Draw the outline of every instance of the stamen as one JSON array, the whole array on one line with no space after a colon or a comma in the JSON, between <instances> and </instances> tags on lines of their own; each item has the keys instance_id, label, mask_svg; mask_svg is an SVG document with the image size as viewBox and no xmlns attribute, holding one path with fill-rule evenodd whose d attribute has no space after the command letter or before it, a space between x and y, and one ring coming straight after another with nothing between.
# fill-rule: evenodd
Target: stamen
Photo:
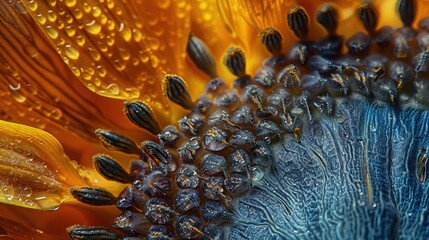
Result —
<instances>
[{"instance_id":1,"label":"stamen","mask_svg":"<svg viewBox=\"0 0 429 240\"><path fill-rule=\"evenodd\" d=\"M413 22L415 18L416 12L416 5L414 0L398 0L397 9L401 20L404 26L409 27L411 27Z\"/></svg>"},{"instance_id":2,"label":"stamen","mask_svg":"<svg viewBox=\"0 0 429 240\"><path fill-rule=\"evenodd\" d=\"M227 50L225 57L224 55L223 63L227 66L227 67L231 73L238 77L243 77L246 73L246 59L244 53L241 48L233 46Z\"/></svg>"},{"instance_id":3,"label":"stamen","mask_svg":"<svg viewBox=\"0 0 429 240\"><path fill-rule=\"evenodd\" d=\"M132 100L134 101L125 101L124 108L124 112L128 119L137 126L142 128L150 132L155 135L161 132L161 129L155 117L154 117L152 109L145 103L141 101L137 100Z\"/></svg>"},{"instance_id":4,"label":"stamen","mask_svg":"<svg viewBox=\"0 0 429 240\"><path fill-rule=\"evenodd\" d=\"M112 180L123 183L131 183L131 177L125 169L118 163L113 159L105 155L100 154L96 154L98 155L93 156L93 160L94 168L105 178L109 180Z\"/></svg>"},{"instance_id":5,"label":"stamen","mask_svg":"<svg viewBox=\"0 0 429 240\"><path fill-rule=\"evenodd\" d=\"M116 202L116 197L106 190L100 188L84 187L80 187L78 188L72 188L71 187L70 192L74 198L83 203L96 206L114 205Z\"/></svg>"},{"instance_id":6,"label":"stamen","mask_svg":"<svg viewBox=\"0 0 429 240\"><path fill-rule=\"evenodd\" d=\"M298 5L296 5L290 9L287 15L287 20L289 28L291 29L298 38L302 40L303 39L307 36L309 28L308 29L309 20L308 16L304 8Z\"/></svg>"},{"instance_id":7,"label":"stamen","mask_svg":"<svg viewBox=\"0 0 429 240\"><path fill-rule=\"evenodd\" d=\"M98 226L94 226L88 227L76 225L70 227L66 230L70 238L74 240L87 239L95 239L112 240L116 240L120 238L121 237L117 234L104 227Z\"/></svg>"},{"instance_id":8,"label":"stamen","mask_svg":"<svg viewBox=\"0 0 429 240\"><path fill-rule=\"evenodd\" d=\"M318 10L316 18L319 24L321 24L327 31L329 35L334 35L338 25L338 15L336 9L330 4L324 4Z\"/></svg>"},{"instance_id":9,"label":"stamen","mask_svg":"<svg viewBox=\"0 0 429 240\"><path fill-rule=\"evenodd\" d=\"M377 15L374 8L373 7L370 3L365 1L362 4L359 8L358 15L359 13L359 17L364 25L364 26L368 33L372 35L374 34L377 23L378 22Z\"/></svg>"},{"instance_id":10,"label":"stamen","mask_svg":"<svg viewBox=\"0 0 429 240\"><path fill-rule=\"evenodd\" d=\"M204 43L203 41L196 37L192 34L190 34L189 37L187 47L187 52L189 56L195 65L209 76L212 78L216 78L217 76L216 64L211 52L210 51Z\"/></svg>"},{"instance_id":11,"label":"stamen","mask_svg":"<svg viewBox=\"0 0 429 240\"><path fill-rule=\"evenodd\" d=\"M282 48L283 37L282 36L280 32L276 29L272 27L268 27L270 28L265 29L259 33L259 37L261 41L261 42L265 47L271 54L276 55L280 53Z\"/></svg>"},{"instance_id":12,"label":"stamen","mask_svg":"<svg viewBox=\"0 0 429 240\"><path fill-rule=\"evenodd\" d=\"M189 91L185 82L180 76L172 74L166 74L162 82L162 90L164 94L165 95L172 101L177 104L186 109L191 110L193 106L193 104Z\"/></svg>"},{"instance_id":13,"label":"stamen","mask_svg":"<svg viewBox=\"0 0 429 240\"><path fill-rule=\"evenodd\" d=\"M154 142L150 141L143 141L141 144L142 149L144 153L148 155L151 159L155 160L158 164L161 163L168 164L170 157L170 156L166 150L165 150L159 145Z\"/></svg>"},{"instance_id":14,"label":"stamen","mask_svg":"<svg viewBox=\"0 0 429 240\"><path fill-rule=\"evenodd\" d=\"M141 151L140 150L134 142L130 139L126 137L109 130L97 129L96 128L95 133L99 138L104 146L109 149L115 150L130 154L135 154L140 155Z\"/></svg>"}]
</instances>

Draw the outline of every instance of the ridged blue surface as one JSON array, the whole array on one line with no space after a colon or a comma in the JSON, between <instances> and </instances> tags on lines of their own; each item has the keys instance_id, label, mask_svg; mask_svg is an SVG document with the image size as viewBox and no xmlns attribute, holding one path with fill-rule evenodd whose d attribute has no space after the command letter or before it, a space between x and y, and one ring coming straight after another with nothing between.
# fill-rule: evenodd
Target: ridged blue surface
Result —
<instances>
[{"instance_id":1,"label":"ridged blue surface","mask_svg":"<svg viewBox=\"0 0 429 240\"><path fill-rule=\"evenodd\" d=\"M428 112L412 109L400 110L387 106L381 106L363 99L342 100L338 104L335 117L320 117L312 124L305 126L300 143L291 137L285 137L282 142L273 145L277 161L276 172L265 176L252 191L250 195L240 200L237 206L235 224L230 231L229 239L429 239L429 222L428 209L429 179L419 183L416 171L418 157L421 149L429 146L429 119Z\"/></svg>"}]
</instances>

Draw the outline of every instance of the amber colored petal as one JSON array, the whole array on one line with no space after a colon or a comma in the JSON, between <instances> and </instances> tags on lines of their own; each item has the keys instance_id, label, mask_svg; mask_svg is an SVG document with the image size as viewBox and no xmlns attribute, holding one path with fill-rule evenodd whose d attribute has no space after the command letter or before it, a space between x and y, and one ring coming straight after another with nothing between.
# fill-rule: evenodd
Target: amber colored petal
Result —
<instances>
[{"instance_id":1,"label":"amber colored petal","mask_svg":"<svg viewBox=\"0 0 429 240\"><path fill-rule=\"evenodd\" d=\"M122 116L121 111L122 102L103 98L86 89L76 78L63 62L61 58L49 44L42 33L38 30L34 22L19 1L0 1L0 90L1 114L0 118L41 128L46 128L57 137L62 136L65 131L73 133L90 140L95 141L93 131L98 127L105 127L114 128L115 124L111 120L116 120L117 116ZM109 114L116 105L119 113Z\"/></svg>"},{"instance_id":2,"label":"amber colored petal","mask_svg":"<svg viewBox=\"0 0 429 240\"><path fill-rule=\"evenodd\" d=\"M0 221L0 239L9 239L6 237L17 240L31 239L38 240L45 240L68 239L65 229L69 226L78 224L88 226L108 226L112 224L113 218L121 213L118 209L110 207L95 207L87 205L71 205L64 203L57 211L43 211L2 204L0 204L0 210L1 214Z\"/></svg>"},{"instance_id":3,"label":"amber colored petal","mask_svg":"<svg viewBox=\"0 0 429 240\"><path fill-rule=\"evenodd\" d=\"M167 1L153 1L149 0L135 1L92 0L80 1L73 0L67 1L54 1L26 0L22 2L30 15L49 41L50 47L56 50L62 60L75 76L90 90L107 97L123 99L140 98L151 105L169 119L174 115L168 111L167 100L162 96L160 80L165 73L181 73L189 30L189 4L185 0Z\"/></svg>"},{"instance_id":4,"label":"amber colored petal","mask_svg":"<svg viewBox=\"0 0 429 240\"><path fill-rule=\"evenodd\" d=\"M79 174L76 168L65 154L60 144L53 136L48 133L38 129L22 125L4 121L0 121L0 164L0 180L1 184L0 195L0 202L30 208L46 210L56 209L64 200L70 197L68 190L71 185L83 185L88 184Z\"/></svg>"}]
</instances>

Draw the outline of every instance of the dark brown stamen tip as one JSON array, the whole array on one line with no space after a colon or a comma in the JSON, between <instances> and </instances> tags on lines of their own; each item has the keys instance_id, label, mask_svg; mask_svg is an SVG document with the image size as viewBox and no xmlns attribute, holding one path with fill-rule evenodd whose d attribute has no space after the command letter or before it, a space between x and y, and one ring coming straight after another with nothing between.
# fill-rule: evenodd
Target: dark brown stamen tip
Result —
<instances>
[{"instance_id":1,"label":"dark brown stamen tip","mask_svg":"<svg viewBox=\"0 0 429 240\"><path fill-rule=\"evenodd\" d=\"M372 35L375 31L377 23L378 22L377 15L374 8L373 7L370 3L365 1L366 2L363 2L358 11L359 17L368 33Z\"/></svg>"},{"instance_id":2,"label":"dark brown stamen tip","mask_svg":"<svg viewBox=\"0 0 429 240\"><path fill-rule=\"evenodd\" d=\"M309 24L309 19L307 14L304 8L298 5L294 5L289 11L287 15L287 20L289 28L290 28L299 39L303 39L307 36L309 28L308 26Z\"/></svg>"},{"instance_id":3,"label":"dark brown stamen tip","mask_svg":"<svg viewBox=\"0 0 429 240\"><path fill-rule=\"evenodd\" d=\"M416 12L416 4L414 0L398 0L397 9L401 20L404 26L409 27L411 26L415 18Z\"/></svg>"},{"instance_id":4,"label":"dark brown stamen tip","mask_svg":"<svg viewBox=\"0 0 429 240\"><path fill-rule=\"evenodd\" d=\"M338 15L337 11L332 4L323 4L319 9L316 16L317 22L323 26L327 31L329 35L334 35L338 25Z\"/></svg>"},{"instance_id":5,"label":"dark brown stamen tip","mask_svg":"<svg viewBox=\"0 0 429 240\"><path fill-rule=\"evenodd\" d=\"M123 183L131 183L131 177L125 169L117 162L113 159L108 156L100 154L96 154L98 155L93 156L93 160L94 168L105 178L109 180L111 180Z\"/></svg>"},{"instance_id":6,"label":"dark brown stamen tip","mask_svg":"<svg viewBox=\"0 0 429 240\"><path fill-rule=\"evenodd\" d=\"M134 101L125 101L124 106L124 112L130 121L139 127L140 127L150 132L155 135L161 132L161 129L155 117L151 108L145 103L141 101L137 100L132 100Z\"/></svg>"},{"instance_id":7,"label":"dark brown stamen tip","mask_svg":"<svg viewBox=\"0 0 429 240\"><path fill-rule=\"evenodd\" d=\"M172 74L166 74L162 82L162 90L164 94L165 95L172 101L177 104L186 109L191 110L193 106L193 104L189 91L185 82L180 76Z\"/></svg>"},{"instance_id":8,"label":"dark brown stamen tip","mask_svg":"<svg viewBox=\"0 0 429 240\"><path fill-rule=\"evenodd\" d=\"M70 192L74 198L83 203L85 203L90 205L99 206L114 205L116 202L116 197L106 190L100 188L84 187L80 187L78 188L72 188L71 187Z\"/></svg>"},{"instance_id":9,"label":"dark brown stamen tip","mask_svg":"<svg viewBox=\"0 0 429 240\"><path fill-rule=\"evenodd\" d=\"M140 150L134 142L130 139L126 137L109 130L97 129L96 128L95 133L99 138L104 146L109 149L119 151L130 154L135 154L140 155L141 151Z\"/></svg>"},{"instance_id":10,"label":"dark brown stamen tip","mask_svg":"<svg viewBox=\"0 0 429 240\"><path fill-rule=\"evenodd\" d=\"M259 37L261 41L261 42L265 47L271 54L276 55L280 53L282 48L282 46L283 38L281 34L277 29L270 27L266 29L265 29L259 33Z\"/></svg>"},{"instance_id":11,"label":"dark brown stamen tip","mask_svg":"<svg viewBox=\"0 0 429 240\"><path fill-rule=\"evenodd\" d=\"M223 59L224 66L225 64L231 73L238 77L243 77L246 73L246 59L244 53L241 48L235 46L231 46L227 51L226 54Z\"/></svg>"},{"instance_id":12,"label":"dark brown stamen tip","mask_svg":"<svg viewBox=\"0 0 429 240\"><path fill-rule=\"evenodd\" d=\"M89 239L96 239L111 240L115 240L120 239L120 236L117 234L104 227L96 226L91 226L89 227L76 225L70 227L66 230L70 238L74 240Z\"/></svg>"},{"instance_id":13,"label":"dark brown stamen tip","mask_svg":"<svg viewBox=\"0 0 429 240\"><path fill-rule=\"evenodd\" d=\"M159 164L160 163L168 164L168 160L170 157L167 151L165 150L159 145L154 142L150 141L143 141L141 144L142 149L144 153L154 160Z\"/></svg>"},{"instance_id":14,"label":"dark brown stamen tip","mask_svg":"<svg viewBox=\"0 0 429 240\"><path fill-rule=\"evenodd\" d=\"M208 48L204 43L203 41L191 34L190 35L188 40L187 49L187 53L193 62L197 67L199 69L206 73L206 74L212 78L216 78L217 76L216 64L212 54Z\"/></svg>"}]
</instances>

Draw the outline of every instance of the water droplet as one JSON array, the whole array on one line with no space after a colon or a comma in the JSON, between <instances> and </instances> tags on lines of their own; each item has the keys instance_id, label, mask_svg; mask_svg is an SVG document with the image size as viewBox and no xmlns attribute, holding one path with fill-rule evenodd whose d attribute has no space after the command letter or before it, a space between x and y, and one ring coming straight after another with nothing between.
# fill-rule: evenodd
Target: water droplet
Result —
<instances>
[{"instance_id":1,"label":"water droplet","mask_svg":"<svg viewBox=\"0 0 429 240\"><path fill-rule=\"evenodd\" d=\"M170 0L158 0L156 1L158 5L161 9L166 9L170 6L171 2Z\"/></svg>"},{"instance_id":2,"label":"water droplet","mask_svg":"<svg viewBox=\"0 0 429 240\"><path fill-rule=\"evenodd\" d=\"M26 186L22 191L22 194L27 197L30 197L32 195L33 191L31 187Z\"/></svg>"},{"instance_id":3,"label":"water droplet","mask_svg":"<svg viewBox=\"0 0 429 240\"><path fill-rule=\"evenodd\" d=\"M79 57L79 52L72 46L68 44L69 45L65 45L64 52L67 57L73 60L77 60Z\"/></svg>"},{"instance_id":4,"label":"water droplet","mask_svg":"<svg viewBox=\"0 0 429 240\"><path fill-rule=\"evenodd\" d=\"M46 29L45 27L47 35L52 39L57 39L58 35L58 33L56 29L51 26L46 26Z\"/></svg>"},{"instance_id":5,"label":"water droplet","mask_svg":"<svg viewBox=\"0 0 429 240\"><path fill-rule=\"evenodd\" d=\"M45 24L47 19L43 14L39 13L40 14L36 14L36 18L38 22L42 25L43 25Z\"/></svg>"},{"instance_id":6,"label":"water droplet","mask_svg":"<svg viewBox=\"0 0 429 240\"><path fill-rule=\"evenodd\" d=\"M70 8L75 6L76 4L76 0L65 0L65 2L66 6Z\"/></svg>"},{"instance_id":7,"label":"water droplet","mask_svg":"<svg viewBox=\"0 0 429 240\"><path fill-rule=\"evenodd\" d=\"M27 3L29 4L27 5L29 10L34 12L35 11L37 10L38 6L38 2L35 0L31 0Z\"/></svg>"},{"instance_id":8,"label":"water droplet","mask_svg":"<svg viewBox=\"0 0 429 240\"><path fill-rule=\"evenodd\" d=\"M259 181L260 180L264 177L264 172L262 168L258 166L252 166L250 169L250 173L252 181L255 182Z\"/></svg>"},{"instance_id":9,"label":"water droplet","mask_svg":"<svg viewBox=\"0 0 429 240\"><path fill-rule=\"evenodd\" d=\"M28 44L30 45L25 45L24 48L24 52L25 50L26 54L33 58L38 56L39 52L38 52L37 48L32 45Z\"/></svg>"},{"instance_id":10,"label":"water droplet","mask_svg":"<svg viewBox=\"0 0 429 240\"><path fill-rule=\"evenodd\" d=\"M89 33L93 35L96 35L100 34L101 30L101 25L99 24L94 20L86 24L85 25L85 30Z\"/></svg>"}]
</instances>

